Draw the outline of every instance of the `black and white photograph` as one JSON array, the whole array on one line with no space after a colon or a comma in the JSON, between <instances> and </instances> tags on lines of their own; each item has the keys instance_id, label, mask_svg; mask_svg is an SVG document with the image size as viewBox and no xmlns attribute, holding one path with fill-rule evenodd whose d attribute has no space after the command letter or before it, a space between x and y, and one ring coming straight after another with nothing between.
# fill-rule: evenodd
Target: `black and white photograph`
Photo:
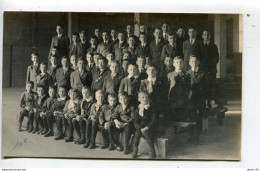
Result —
<instances>
[{"instance_id":1,"label":"black and white photograph","mask_svg":"<svg viewBox=\"0 0 260 171\"><path fill-rule=\"evenodd\" d=\"M196 13L92 12L45 12L5 11L3 15L2 122L2 157L7 158L38 158L132 160L148 160L156 162L160 160L206 161L241 161L242 89L243 24L244 15L239 13L230 14Z\"/></svg>"}]
</instances>

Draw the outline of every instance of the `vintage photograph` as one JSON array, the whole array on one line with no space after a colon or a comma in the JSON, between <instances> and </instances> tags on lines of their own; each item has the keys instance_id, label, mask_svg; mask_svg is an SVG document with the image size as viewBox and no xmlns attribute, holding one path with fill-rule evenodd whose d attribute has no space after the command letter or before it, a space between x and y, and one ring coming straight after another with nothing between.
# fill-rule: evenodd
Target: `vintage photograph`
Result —
<instances>
[{"instance_id":1,"label":"vintage photograph","mask_svg":"<svg viewBox=\"0 0 260 171\"><path fill-rule=\"evenodd\" d=\"M237 161L241 159L242 72L243 14L154 13L84 12L4 12L3 28L2 111L2 157L7 158L56 158L79 159L146 160L198 160Z\"/></svg>"}]
</instances>

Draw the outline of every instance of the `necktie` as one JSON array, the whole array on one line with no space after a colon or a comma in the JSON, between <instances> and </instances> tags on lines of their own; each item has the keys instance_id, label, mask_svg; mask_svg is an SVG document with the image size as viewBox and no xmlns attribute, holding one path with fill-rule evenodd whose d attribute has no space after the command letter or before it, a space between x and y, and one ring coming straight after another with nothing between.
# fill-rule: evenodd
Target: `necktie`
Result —
<instances>
[{"instance_id":1,"label":"necktie","mask_svg":"<svg viewBox=\"0 0 260 171\"><path fill-rule=\"evenodd\" d=\"M131 83L133 83L135 78L133 77L130 78Z\"/></svg>"}]
</instances>

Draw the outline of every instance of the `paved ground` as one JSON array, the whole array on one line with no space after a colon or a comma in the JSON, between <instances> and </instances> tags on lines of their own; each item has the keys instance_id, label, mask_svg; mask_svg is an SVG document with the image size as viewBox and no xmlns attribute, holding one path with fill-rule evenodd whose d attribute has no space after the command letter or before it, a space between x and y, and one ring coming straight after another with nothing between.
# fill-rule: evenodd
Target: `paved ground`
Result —
<instances>
[{"instance_id":1,"label":"paved ground","mask_svg":"<svg viewBox=\"0 0 260 171\"><path fill-rule=\"evenodd\" d=\"M19 101L20 95L23 89L3 89L3 104L2 113L3 111L2 119L3 123L2 132L2 155L10 157L18 156L31 157L42 157L65 158L106 158L129 159L131 155L125 155L120 152L116 151L111 152L107 150L103 150L99 148L93 150L89 149L84 149L80 146L73 143L65 143L64 140L54 141L52 137L46 138L40 135L30 134L26 132L17 132L19 109ZM212 159L221 160L240 160L241 120L241 115L234 115L230 114L225 118L223 126L217 126L215 119L210 119L209 122L210 125L208 131L203 133L201 137L203 145L193 145L187 142L188 134L184 132L178 135L172 149L169 152L168 159L186 159L193 160L204 159L208 160ZM139 156L143 159L147 158L147 156Z\"/></svg>"}]
</instances>

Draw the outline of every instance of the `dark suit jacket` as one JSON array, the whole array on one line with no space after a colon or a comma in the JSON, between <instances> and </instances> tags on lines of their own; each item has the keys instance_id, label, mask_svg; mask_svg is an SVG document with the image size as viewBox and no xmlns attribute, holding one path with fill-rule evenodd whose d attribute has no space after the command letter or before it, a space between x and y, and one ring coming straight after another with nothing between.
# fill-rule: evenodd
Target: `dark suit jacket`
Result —
<instances>
[{"instance_id":1,"label":"dark suit jacket","mask_svg":"<svg viewBox=\"0 0 260 171\"><path fill-rule=\"evenodd\" d=\"M144 111L143 117L141 116L140 116L139 112L139 108L136 109L135 112L134 125L135 129L140 130L138 129L145 128L146 126L150 129L154 128L156 121L156 116L155 112L152 107L150 107L146 110L145 108Z\"/></svg>"},{"instance_id":2,"label":"dark suit jacket","mask_svg":"<svg viewBox=\"0 0 260 171\"><path fill-rule=\"evenodd\" d=\"M48 74L52 76L54 84L56 81L56 73L59 68L58 67L58 66L54 67L50 67L47 71Z\"/></svg>"},{"instance_id":3,"label":"dark suit jacket","mask_svg":"<svg viewBox=\"0 0 260 171\"><path fill-rule=\"evenodd\" d=\"M49 86L52 86L53 84L53 80L52 76L47 73L43 76L42 77L40 73L37 77L37 85L41 85L44 86L46 92L48 92L46 90L48 90Z\"/></svg>"},{"instance_id":4,"label":"dark suit jacket","mask_svg":"<svg viewBox=\"0 0 260 171\"><path fill-rule=\"evenodd\" d=\"M103 88L103 85L105 77L110 74L110 71L107 69L106 69L101 73L100 69L96 69L93 73L93 81L91 87L93 92L97 91L98 90Z\"/></svg>"},{"instance_id":5,"label":"dark suit jacket","mask_svg":"<svg viewBox=\"0 0 260 171\"><path fill-rule=\"evenodd\" d=\"M103 90L106 94L111 93L116 93L118 94L119 89L122 77L120 77L122 76L118 74L113 78L115 79L112 79L111 74L108 74L104 79L103 86Z\"/></svg>"},{"instance_id":6,"label":"dark suit jacket","mask_svg":"<svg viewBox=\"0 0 260 171\"><path fill-rule=\"evenodd\" d=\"M76 55L78 58L82 58L85 59L86 57L87 50L89 47L90 46L89 43L85 42L84 44L81 42L79 42L77 46Z\"/></svg>"},{"instance_id":7,"label":"dark suit jacket","mask_svg":"<svg viewBox=\"0 0 260 171\"><path fill-rule=\"evenodd\" d=\"M46 96L41 97L43 98L37 97L35 100L35 105L34 105L37 110L37 113L40 112L44 111L43 106L44 103L48 97Z\"/></svg>"},{"instance_id":8,"label":"dark suit jacket","mask_svg":"<svg viewBox=\"0 0 260 171\"><path fill-rule=\"evenodd\" d=\"M173 46L173 47L169 44L165 45L164 44L162 51L161 58L162 62L166 56L168 56L175 57L177 53L176 45Z\"/></svg>"},{"instance_id":9,"label":"dark suit jacket","mask_svg":"<svg viewBox=\"0 0 260 171\"><path fill-rule=\"evenodd\" d=\"M146 44L143 48L140 43L139 47L138 45L137 47L136 50L137 58L139 56L150 57L150 50L149 45L147 42Z\"/></svg>"},{"instance_id":10,"label":"dark suit jacket","mask_svg":"<svg viewBox=\"0 0 260 171\"><path fill-rule=\"evenodd\" d=\"M130 79L131 78L125 77L126 78L122 79L121 84L120 82L119 93L121 93L125 91L128 95L132 95L137 96L139 88L140 88L141 79L140 78L136 78L132 83Z\"/></svg>"},{"instance_id":11,"label":"dark suit jacket","mask_svg":"<svg viewBox=\"0 0 260 171\"><path fill-rule=\"evenodd\" d=\"M190 43L190 39L186 40L185 42L184 40L183 46L184 62L184 70L186 71L190 69L189 62L189 58L191 55L195 55L201 60L199 61L204 61L202 60L203 58L203 47L202 47L203 45L201 41L196 38L192 46Z\"/></svg>"},{"instance_id":12,"label":"dark suit jacket","mask_svg":"<svg viewBox=\"0 0 260 171\"><path fill-rule=\"evenodd\" d=\"M37 82L37 75L40 74L40 68L39 70L40 64L38 64L38 67L34 67L33 65L28 66L27 71L26 83L30 81L33 81L34 83L34 90L36 90Z\"/></svg>"},{"instance_id":13,"label":"dark suit jacket","mask_svg":"<svg viewBox=\"0 0 260 171\"><path fill-rule=\"evenodd\" d=\"M121 104L117 106L114 113L113 112L112 119L114 120L116 119L124 123L133 123L134 119L134 106L133 106L129 104L128 104L124 110L123 109L122 105Z\"/></svg>"},{"instance_id":14,"label":"dark suit jacket","mask_svg":"<svg viewBox=\"0 0 260 171\"><path fill-rule=\"evenodd\" d=\"M176 42L176 47L177 55L182 57L183 59L183 43L186 39L185 38L181 38L177 37Z\"/></svg>"},{"instance_id":15,"label":"dark suit jacket","mask_svg":"<svg viewBox=\"0 0 260 171\"><path fill-rule=\"evenodd\" d=\"M51 46L49 54L48 58L49 56L49 59L51 55L51 51L54 46L57 46L58 51L60 56L68 56L70 52L69 49L71 48L69 47L70 41L67 35L63 34L62 35L60 39L59 40L58 36L53 37L52 39Z\"/></svg>"},{"instance_id":16,"label":"dark suit jacket","mask_svg":"<svg viewBox=\"0 0 260 171\"><path fill-rule=\"evenodd\" d=\"M160 42L157 46L156 43L156 41L155 40L150 43L150 52L153 66L154 65L159 65L161 62L161 55L163 46L167 43L163 40L162 38Z\"/></svg>"},{"instance_id":17,"label":"dark suit jacket","mask_svg":"<svg viewBox=\"0 0 260 171\"><path fill-rule=\"evenodd\" d=\"M96 103L95 99L92 99L92 100L88 102L83 99L82 98L81 105L81 114L84 118L88 119L89 115L90 115L90 111L91 107L94 103Z\"/></svg>"},{"instance_id":18,"label":"dark suit jacket","mask_svg":"<svg viewBox=\"0 0 260 171\"><path fill-rule=\"evenodd\" d=\"M129 51L131 54L131 60L130 60L132 64L136 64L137 57L136 46L133 47L129 47L128 45L128 47L123 50L125 51Z\"/></svg>"},{"instance_id":19,"label":"dark suit jacket","mask_svg":"<svg viewBox=\"0 0 260 171\"><path fill-rule=\"evenodd\" d=\"M77 51L77 49L78 43L76 44L72 44L71 47L70 52L70 56L75 55L76 55Z\"/></svg>"},{"instance_id":20,"label":"dark suit jacket","mask_svg":"<svg viewBox=\"0 0 260 171\"><path fill-rule=\"evenodd\" d=\"M72 69L70 68L69 67L67 71L64 75L63 70L63 68L59 68L56 73L56 75L57 87L64 86L66 86L67 90L69 90L71 86L70 81L70 76L72 72Z\"/></svg>"},{"instance_id":21,"label":"dark suit jacket","mask_svg":"<svg viewBox=\"0 0 260 171\"><path fill-rule=\"evenodd\" d=\"M88 86L90 87L92 83L92 77L91 73L85 70L82 76L80 76L80 74L78 70L77 70L73 72L72 72L70 76L71 89L72 88L73 88L77 89L81 91L82 87L84 86Z\"/></svg>"},{"instance_id":22,"label":"dark suit jacket","mask_svg":"<svg viewBox=\"0 0 260 171\"><path fill-rule=\"evenodd\" d=\"M121 64L122 64L122 60L123 54L124 48L125 50L128 46L129 45L125 42L124 42L120 44L120 42L117 42L114 46L115 59L119 61L120 63Z\"/></svg>"},{"instance_id":23,"label":"dark suit jacket","mask_svg":"<svg viewBox=\"0 0 260 171\"><path fill-rule=\"evenodd\" d=\"M102 56L106 57L107 56L107 52L113 52L114 48L113 50L114 46L114 43L112 41L108 41L108 42L105 46L104 42L100 43L97 48L97 53L101 53L102 55Z\"/></svg>"},{"instance_id":24,"label":"dark suit jacket","mask_svg":"<svg viewBox=\"0 0 260 171\"><path fill-rule=\"evenodd\" d=\"M91 52L92 53L96 53L97 51L97 44L96 46L92 48L93 47L90 47L87 49L87 53Z\"/></svg>"},{"instance_id":25,"label":"dark suit jacket","mask_svg":"<svg viewBox=\"0 0 260 171\"><path fill-rule=\"evenodd\" d=\"M211 42L210 41L209 45L205 45L203 42L203 58L202 65L203 69L205 72L209 72L214 74L217 73L217 69L216 66L219 60L219 56L218 49L217 45Z\"/></svg>"},{"instance_id":26,"label":"dark suit jacket","mask_svg":"<svg viewBox=\"0 0 260 171\"><path fill-rule=\"evenodd\" d=\"M105 123L110 121L112 120L112 116L116 109L116 106L112 107L108 104L107 104L103 106L102 111L99 116L99 122L101 126L104 126Z\"/></svg>"}]
</instances>

